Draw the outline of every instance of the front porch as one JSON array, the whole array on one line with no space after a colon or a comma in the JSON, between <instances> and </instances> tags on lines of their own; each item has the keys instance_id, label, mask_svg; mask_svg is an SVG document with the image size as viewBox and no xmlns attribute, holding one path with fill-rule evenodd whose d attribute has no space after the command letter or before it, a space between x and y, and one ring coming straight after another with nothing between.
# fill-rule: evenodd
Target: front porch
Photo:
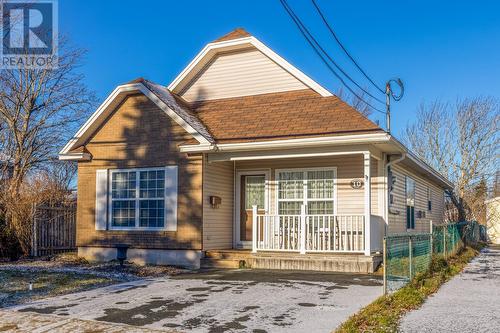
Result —
<instances>
[{"instance_id":1,"label":"front porch","mask_svg":"<svg viewBox=\"0 0 500 333\"><path fill-rule=\"evenodd\" d=\"M266 156L262 153L218 154L207 157L205 179L209 184L203 188L208 196L217 196L221 204L204 208L204 248L206 255L202 267L216 266L245 267L269 269L290 269L356 272L372 272L381 261L382 241L385 230L385 178L383 174L382 157L367 150L345 151L331 151L325 152ZM224 246L221 235L224 231ZM214 175L218 178L208 178Z\"/></svg>"}]
</instances>

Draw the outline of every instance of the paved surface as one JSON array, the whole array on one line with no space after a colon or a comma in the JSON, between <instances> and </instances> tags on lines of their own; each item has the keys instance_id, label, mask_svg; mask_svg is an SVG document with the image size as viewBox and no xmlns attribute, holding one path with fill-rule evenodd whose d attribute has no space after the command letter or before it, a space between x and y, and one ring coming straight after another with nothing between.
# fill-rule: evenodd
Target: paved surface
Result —
<instances>
[{"instance_id":1,"label":"paved surface","mask_svg":"<svg viewBox=\"0 0 500 333\"><path fill-rule=\"evenodd\" d=\"M112 323L126 324L155 329L172 329L183 332L252 332L256 333L273 332L330 332L354 313L381 295L382 289L380 277L364 275L299 272L242 270L232 270L182 275L165 279L150 279L110 286L89 291L56 297L13 308L23 314L34 312L42 314L57 315L61 318L74 318Z\"/></svg>"},{"instance_id":2,"label":"paved surface","mask_svg":"<svg viewBox=\"0 0 500 333\"><path fill-rule=\"evenodd\" d=\"M25 333L65 333L70 332L74 333L78 332L87 333L143 333L166 332L163 330L155 330L127 325L115 324L70 318L61 318L60 316L54 315L27 313L8 311L0 311L0 332Z\"/></svg>"},{"instance_id":3,"label":"paved surface","mask_svg":"<svg viewBox=\"0 0 500 333\"><path fill-rule=\"evenodd\" d=\"M428 299L420 309L409 313L402 321L400 329L404 332L499 332L500 328L500 247L486 249L468 265L463 272L442 286L436 294Z\"/></svg>"}]
</instances>

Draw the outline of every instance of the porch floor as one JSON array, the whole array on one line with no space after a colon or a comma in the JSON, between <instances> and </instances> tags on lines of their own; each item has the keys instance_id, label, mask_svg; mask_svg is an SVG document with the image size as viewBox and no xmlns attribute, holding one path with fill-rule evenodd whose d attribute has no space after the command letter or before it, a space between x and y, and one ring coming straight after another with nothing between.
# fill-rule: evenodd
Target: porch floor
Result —
<instances>
[{"instance_id":1,"label":"porch floor","mask_svg":"<svg viewBox=\"0 0 500 333\"><path fill-rule=\"evenodd\" d=\"M219 250L209 250L205 251L205 256L201 260L201 268L243 268L266 269L299 270L339 272L362 273L373 273L382 261L382 254L375 254L368 256L356 253L313 253L301 254L293 252L262 252L252 253L251 250L243 249L223 249Z\"/></svg>"}]
</instances>

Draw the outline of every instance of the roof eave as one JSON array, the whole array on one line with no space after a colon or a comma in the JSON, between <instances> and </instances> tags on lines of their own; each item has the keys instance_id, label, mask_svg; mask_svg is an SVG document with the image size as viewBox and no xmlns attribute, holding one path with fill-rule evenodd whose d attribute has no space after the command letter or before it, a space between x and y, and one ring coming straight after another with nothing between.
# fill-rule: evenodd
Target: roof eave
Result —
<instances>
[{"instance_id":1,"label":"roof eave","mask_svg":"<svg viewBox=\"0 0 500 333\"><path fill-rule=\"evenodd\" d=\"M92 155L89 153L69 153L65 154L59 154L58 156L59 160L63 160L66 161L70 160L83 161L89 161L92 159Z\"/></svg>"},{"instance_id":2,"label":"roof eave","mask_svg":"<svg viewBox=\"0 0 500 333\"><path fill-rule=\"evenodd\" d=\"M452 182L450 181L440 173L433 168L412 152L402 143L390 134L390 142L402 152L406 153L406 158L410 159L413 162L420 168L440 181L445 188L450 190L454 187Z\"/></svg>"},{"instance_id":3,"label":"roof eave","mask_svg":"<svg viewBox=\"0 0 500 333\"><path fill-rule=\"evenodd\" d=\"M92 129L102 116L129 94L141 92L156 104L161 109L166 113L178 124L182 127L189 133L202 145L210 144L210 141L189 124L156 95L156 94L144 84L140 82L117 86L113 91L84 124L71 139L70 139L59 153L59 156L72 156L71 150L72 150L81 144L81 140L84 140Z\"/></svg>"},{"instance_id":4,"label":"roof eave","mask_svg":"<svg viewBox=\"0 0 500 333\"><path fill-rule=\"evenodd\" d=\"M319 136L306 138L266 141L259 141L251 142L218 144L206 146L198 145L187 145L179 147L181 152L207 152L211 151L224 152L253 151L258 150L267 150L284 148L313 147L329 145L337 145L358 144L369 143L373 144L378 143L384 143L389 141L390 137L387 133L383 132L377 133L334 136Z\"/></svg>"}]
</instances>

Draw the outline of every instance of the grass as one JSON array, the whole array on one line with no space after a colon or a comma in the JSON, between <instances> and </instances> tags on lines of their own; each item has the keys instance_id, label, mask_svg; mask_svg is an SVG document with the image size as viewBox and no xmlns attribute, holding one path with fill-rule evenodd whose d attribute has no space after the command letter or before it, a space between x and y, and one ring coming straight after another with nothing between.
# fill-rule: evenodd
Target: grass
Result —
<instances>
[{"instance_id":1,"label":"grass","mask_svg":"<svg viewBox=\"0 0 500 333\"><path fill-rule=\"evenodd\" d=\"M79 257L74 253L65 253L43 258L20 260L16 262L6 262L0 263L0 308L28 302L40 298L71 293L95 288L111 284L149 277L161 277L174 275L183 272L184 270L169 266L158 266L150 265L142 266L127 262L123 267L116 261L101 263L91 263ZM29 290L29 282L32 282L32 291Z\"/></svg>"},{"instance_id":2,"label":"grass","mask_svg":"<svg viewBox=\"0 0 500 333\"><path fill-rule=\"evenodd\" d=\"M460 251L455 255L446 260L440 256L433 257L429 270L426 273L417 275L409 284L391 295L382 296L356 314L352 316L336 330L337 333L358 332L397 332L400 318L407 312L416 309L421 306L427 297L438 290L441 285L462 270L470 260L474 258L480 251L468 247Z\"/></svg>"},{"instance_id":3,"label":"grass","mask_svg":"<svg viewBox=\"0 0 500 333\"><path fill-rule=\"evenodd\" d=\"M77 256L76 252L70 252L34 259L25 259L14 262L4 262L3 265L14 265L38 268L45 268L48 272L52 269L64 268L68 269L72 268L86 270L92 273L115 274L115 276L126 275L137 278L167 276L179 274L185 270L170 266L154 265L139 265L126 261L122 267L117 260L105 262L90 262L83 258Z\"/></svg>"},{"instance_id":4,"label":"grass","mask_svg":"<svg viewBox=\"0 0 500 333\"><path fill-rule=\"evenodd\" d=\"M27 302L40 298L76 292L106 285L117 282L110 278L102 277L89 274L80 274L69 272L31 271L27 270L0 270L0 307L10 306ZM29 283L32 282L32 291L29 290Z\"/></svg>"}]
</instances>

